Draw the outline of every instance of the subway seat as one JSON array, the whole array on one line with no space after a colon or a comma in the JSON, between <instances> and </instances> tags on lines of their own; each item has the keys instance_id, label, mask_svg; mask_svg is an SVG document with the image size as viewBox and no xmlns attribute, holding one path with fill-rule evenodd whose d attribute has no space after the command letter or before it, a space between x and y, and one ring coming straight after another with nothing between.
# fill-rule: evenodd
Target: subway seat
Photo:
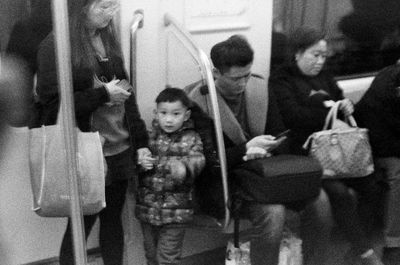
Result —
<instances>
[{"instance_id":1,"label":"subway seat","mask_svg":"<svg viewBox=\"0 0 400 265\"><path fill-rule=\"evenodd\" d=\"M231 221L227 229L222 233L222 223L218 220L210 216L204 215L196 215L193 224L188 230L193 230L188 233L188 240L185 241L184 253L200 253L207 249L222 247L226 246L226 240L233 240L233 218ZM369 87L375 77L373 76L354 79L342 80L338 81L338 85L343 91L345 97L351 99L354 103L358 102ZM300 226L298 215L294 212L289 210L287 213L286 228L297 236L299 236L299 224ZM199 233L210 233L214 235L211 237L205 237L205 241L199 246L190 244L190 237L194 237ZM240 223L241 239L244 235L246 239L246 230L249 231L251 224L248 219L241 219ZM342 249L346 247L346 243L338 248ZM221 239L216 242L215 241L216 238ZM204 248L204 246L208 246L212 248ZM355 191L351 192L356 196Z\"/></svg>"}]
</instances>

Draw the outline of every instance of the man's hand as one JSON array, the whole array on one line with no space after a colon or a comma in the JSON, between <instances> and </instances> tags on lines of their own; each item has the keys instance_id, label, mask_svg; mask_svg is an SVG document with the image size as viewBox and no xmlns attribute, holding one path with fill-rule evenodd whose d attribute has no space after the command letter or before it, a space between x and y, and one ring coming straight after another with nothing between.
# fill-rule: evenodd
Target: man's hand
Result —
<instances>
[{"instance_id":1,"label":"man's hand","mask_svg":"<svg viewBox=\"0 0 400 265\"><path fill-rule=\"evenodd\" d=\"M248 161L250 160L262 158L266 157L270 157L272 155L268 151L262 148L258 147L250 147L247 151L245 156L243 158L244 161Z\"/></svg>"},{"instance_id":2,"label":"man's hand","mask_svg":"<svg viewBox=\"0 0 400 265\"><path fill-rule=\"evenodd\" d=\"M248 150L252 147L256 147L261 148L267 151L270 149L274 148L278 143L275 139L275 137L270 135L260 135L262 136L257 136L252 139L246 143L246 149Z\"/></svg>"}]
</instances>

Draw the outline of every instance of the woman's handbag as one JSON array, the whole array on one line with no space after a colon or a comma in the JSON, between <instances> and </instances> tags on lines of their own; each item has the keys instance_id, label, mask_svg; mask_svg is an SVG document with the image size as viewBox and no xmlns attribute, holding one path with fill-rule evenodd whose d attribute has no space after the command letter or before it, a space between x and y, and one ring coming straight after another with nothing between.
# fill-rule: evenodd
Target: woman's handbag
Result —
<instances>
[{"instance_id":1,"label":"woman's handbag","mask_svg":"<svg viewBox=\"0 0 400 265\"><path fill-rule=\"evenodd\" d=\"M323 169L323 178L346 178L361 177L369 175L374 172L374 168L371 149L368 136L368 130L363 128L358 128L353 116L347 116L345 122L338 119L337 115L340 104L339 100L332 107L326 118L323 130L312 134L302 148L307 148L311 140L310 155L319 161ZM331 129L327 129L330 123Z\"/></svg>"},{"instance_id":2,"label":"woman's handbag","mask_svg":"<svg viewBox=\"0 0 400 265\"><path fill-rule=\"evenodd\" d=\"M68 169L66 158L65 143L62 129L60 125L43 126L38 128L29 129L29 159L31 182L33 194L33 209L39 216L46 217L66 217L70 216L70 195ZM80 179L80 191L83 214L88 215L96 214L105 207L105 168L101 142L98 132L82 132L77 129L78 167L78 176Z\"/></svg>"}]
</instances>

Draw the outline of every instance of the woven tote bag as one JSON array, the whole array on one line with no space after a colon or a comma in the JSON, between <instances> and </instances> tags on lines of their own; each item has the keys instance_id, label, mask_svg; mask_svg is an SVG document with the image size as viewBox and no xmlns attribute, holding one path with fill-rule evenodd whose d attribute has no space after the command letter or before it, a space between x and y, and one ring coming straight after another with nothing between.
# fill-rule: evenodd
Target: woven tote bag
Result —
<instances>
[{"instance_id":1,"label":"woven tote bag","mask_svg":"<svg viewBox=\"0 0 400 265\"><path fill-rule=\"evenodd\" d=\"M33 195L33 209L39 216L46 217L70 217L70 195L68 171L65 143L62 129L60 125L43 126L38 128L29 129L29 160L31 183ZM96 214L105 207L105 165L100 137L98 132L82 132L77 128L77 154L78 176L80 179L80 192L83 215L89 215Z\"/></svg>"},{"instance_id":2,"label":"woven tote bag","mask_svg":"<svg viewBox=\"0 0 400 265\"><path fill-rule=\"evenodd\" d=\"M374 168L371 149L368 136L368 130L363 128L358 128L353 116L348 116L344 121L338 120L337 115L341 102L337 101L329 112L326 118L324 126L322 131L316 132L311 135L304 144L303 148L310 147L309 154L319 161L323 169L323 178L350 178L366 176L374 172Z\"/></svg>"}]
</instances>

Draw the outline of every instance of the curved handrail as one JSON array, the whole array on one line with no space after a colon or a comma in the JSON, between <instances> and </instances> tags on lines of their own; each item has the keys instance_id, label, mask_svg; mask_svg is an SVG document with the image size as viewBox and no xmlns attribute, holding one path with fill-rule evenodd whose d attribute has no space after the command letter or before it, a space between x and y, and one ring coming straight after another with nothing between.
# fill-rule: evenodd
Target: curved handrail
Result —
<instances>
[{"instance_id":1,"label":"curved handrail","mask_svg":"<svg viewBox=\"0 0 400 265\"><path fill-rule=\"evenodd\" d=\"M200 75L201 73L202 80L205 80L206 78L204 74L205 72L204 68L201 66L203 65L200 60L199 58L197 49L191 45L189 48L189 46L185 46L185 41L186 37L178 34L180 33L178 30L178 33L174 32L174 37L175 37L182 43L189 53L192 59L197 62L197 66L199 66L200 70L199 68ZM167 70L166 77L167 82L169 81L168 72ZM177 29L176 28L172 28L175 29L177 32ZM168 58L167 57L167 60L168 62ZM168 54L166 55L168 56Z\"/></svg>"},{"instance_id":2,"label":"curved handrail","mask_svg":"<svg viewBox=\"0 0 400 265\"><path fill-rule=\"evenodd\" d=\"M133 87L135 92L136 92L137 82L136 75L137 77L136 58L136 34L138 29L143 27L144 18L144 14L142 9L139 9L134 12L133 21L130 30L130 39L131 43L130 48L130 82Z\"/></svg>"},{"instance_id":3,"label":"curved handrail","mask_svg":"<svg viewBox=\"0 0 400 265\"><path fill-rule=\"evenodd\" d=\"M184 47L195 50L199 59L197 60L205 73L206 82L209 90L212 108L213 113L216 137L217 141L218 153L220 162L221 170L222 181L224 193L225 212L225 216L223 224L223 228L225 231L228 227L230 219L230 213L228 207L229 194L228 190L227 171L227 164L226 160L225 149L222 127L220 119L220 115L217 98L217 94L211 68L211 63L204 51L195 45L194 41L190 35L173 17L166 13L164 17L164 22L165 26L173 26L190 45L191 47Z\"/></svg>"}]
</instances>

